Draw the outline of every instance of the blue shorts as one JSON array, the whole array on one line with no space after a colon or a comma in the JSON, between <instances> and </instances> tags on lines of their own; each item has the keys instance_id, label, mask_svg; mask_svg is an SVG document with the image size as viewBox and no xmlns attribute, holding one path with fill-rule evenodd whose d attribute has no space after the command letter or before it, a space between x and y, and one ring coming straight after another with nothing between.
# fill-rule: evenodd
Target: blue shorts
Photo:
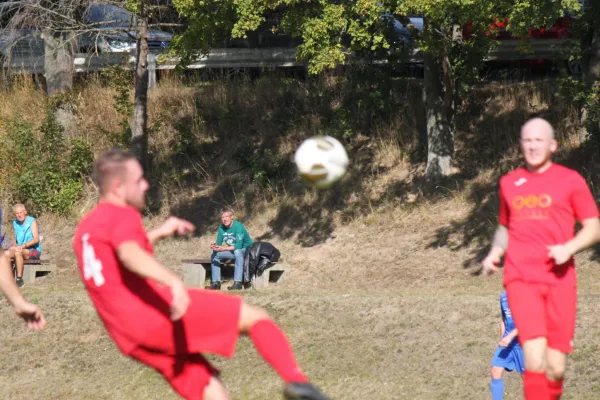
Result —
<instances>
[{"instance_id":1,"label":"blue shorts","mask_svg":"<svg viewBox=\"0 0 600 400\"><path fill-rule=\"evenodd\" d=\"M518 373L523 374L525 370L524 360L523 353L521 346L517 345L506 347L498 347L493 357L492 362L492 366L501 367L508 371L516 370Z\"/></svg>"}]
</instances>

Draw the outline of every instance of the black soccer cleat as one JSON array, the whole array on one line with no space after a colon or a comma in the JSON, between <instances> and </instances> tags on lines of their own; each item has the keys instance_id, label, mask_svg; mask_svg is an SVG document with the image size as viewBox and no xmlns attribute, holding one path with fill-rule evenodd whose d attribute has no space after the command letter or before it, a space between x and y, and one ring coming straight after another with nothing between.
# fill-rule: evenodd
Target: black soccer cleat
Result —
<instances>
[{"instance_id":1,"label":"black soccer cleat","mask_svg":"<svg viewBox=\"0 0 600 400\"><path fill-rule=\"evenodd\" d=\"M20 288L24 286L24 282L22 278L18 277L17 276L16 283L19 288Z\"/></svg>"},{"instance_id":2,"label":"black soccer cleat","mask_svg":"<svg viewBox=\"0 0 600 400\"><path fill-rule=\"evenodd\" d=\"M311 384L309 383L288 383L284 390L284 398L287 400L331 400L324 395Z\"/></svg>"}]
</instances>

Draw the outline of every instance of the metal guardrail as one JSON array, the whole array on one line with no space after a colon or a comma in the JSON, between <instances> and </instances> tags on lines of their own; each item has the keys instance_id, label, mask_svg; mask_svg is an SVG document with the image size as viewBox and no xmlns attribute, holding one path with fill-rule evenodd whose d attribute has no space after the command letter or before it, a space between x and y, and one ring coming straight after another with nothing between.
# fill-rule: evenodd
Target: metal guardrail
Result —
<instances>
[{"instance_id":1,"label":"metal guardrail","mask_svg":"<svg viewBox=\"0 0 600 400\"><path fill-rule=\"evenodd\" d=\"M306 66L305 62L296 60L296 48L278 48L256 49L230 48L228 49L214 49L206 56L200 57L185 68L187 69L220 68L286 67L297 67ZM520 40L504 40L500 42L499 46L493 49L486 58L488 61L503 60L546 59L555 59L559 54L560 49L567 45L568 41L563 39L533 39L528 42L529 52L524 53L520 50L523 44ZM121 65L131 69L135 63L135 56L125 53L102 53L98 54L76 54L74 61L74 72L90 72L99 71L112 65ZM2 66L13 73L22 73L39 74L44 73L44 55L26 55L20 54L5 60ZM165 70L174 69L178 63L178 59L168 58L164 59L152 53L149 57L149 70ZM422 53L418 48L406 62L411 63L421 63L423 59Z\"/></svg>"}]
</instances>

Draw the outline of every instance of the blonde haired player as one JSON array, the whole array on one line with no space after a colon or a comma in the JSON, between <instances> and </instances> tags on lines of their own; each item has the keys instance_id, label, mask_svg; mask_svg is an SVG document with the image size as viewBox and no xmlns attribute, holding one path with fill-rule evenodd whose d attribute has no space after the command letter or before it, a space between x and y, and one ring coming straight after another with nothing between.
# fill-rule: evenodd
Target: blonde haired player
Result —
<instances>
[{"instance_id":1,"label":"blonde haired player","mask_svg":"<svg viewBox=\"0 0 600 400\"><path fill-rule=\"evenodd\" d=\"M190 222L174 217L169 218L162 226L148 232L144 229L140 212L145 206L145 194L149 187L140 164L131 154L115 150L102 155L94 167L94 179L99 188L101 197L98 205L79 222L73 242L83 282L94 305L109 334L124 354L152 367L163 375L177 393L186 399L228 399L229 395L218 377L218 371L204 358L203 352L232 357L239 334L248 335L259 353L286 382L284 393L287 399L327 400L309 381L297 363L285 335L264 310L247 304L239 297L201 289L186 289L181 278L156 260L153 255L153 243L163 238L193 231L194 227Z\"/></svg>"}]
</instances>

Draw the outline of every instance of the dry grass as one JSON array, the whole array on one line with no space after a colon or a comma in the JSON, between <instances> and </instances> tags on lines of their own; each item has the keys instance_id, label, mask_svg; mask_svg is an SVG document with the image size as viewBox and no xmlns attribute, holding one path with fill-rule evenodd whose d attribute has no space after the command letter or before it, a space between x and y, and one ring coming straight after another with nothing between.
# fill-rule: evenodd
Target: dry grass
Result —
<instances>
[{"instance_id":1,"label":"dry grass","mask_svg":"<svg viewBox=\"0 0 600 400\"><path fill-rule=\"evenodd\" d=\"M334 399L479 399L488 397L488 367L497 342L500 276L488 279L475 275L478 257L495 225L495 185L499 174L518 163L515 139L522 121L537 112L556 122L558 138L565 144L561 159L592 177L596 172L593 158L578 137L573 110L556 102L550 84L494 86L480 89L466 113L457 122L457 164L461 173L431 186L422 179L422 160L418 157L417 104L408 104L369 127L351 123L353 168L342 184L327 193L306 189L288 174L270 189L248 184L248 171L242 169L237 147L269 148L289 158L300 138L333 128L328 124L344 106L348 92L334 77L326 77L322 104L311 91L316 88L297 83L275 86L270 81L238 85L222 83L184 87L175 80L164 81L150 96L150 114L156 178L163 190L156 194L159 207L146 217L147 226L156 226L169 212L194 220L200 231L192 238L165 241L157 246L157 256L177 273L182 274L181 257L208 256L217 225L216 212L223 203L232 205L253 236L274 243L292 267L283 281L265 290L243 292L245 300L266 308L284 327L307 374ZM48 315L48 329L40 334L27 333L3 301L1 307L0 345L5 349L0 377L0 399L176 399L169 387L152 371L121 356L104 331L82 287L70 247L76 220L95 203L95 194L89 189L70 218L45 215L40 218L45 254L57 261L58 271L23 289L27 297L38 303ZM575 352L570 358L565 399L594 399L600 387L596 356L600 343L596 312L600 283L594 252L578 255L580 303ZM270 399L279 397L281 384L246 339L241 339L233 360L214 359L235 399ZM110 106L113 93L96 82L83 89L77 97L78 128L87 134L98 152L107 145L102 132L117 133L119 118ZM516 374L506 375L508 399L521 398L521 380ZM13 91L40 108L44 98L27 87ZM0 99L0 121L19 109ZM178 141L188 140L192 148L175 150ZM177 157L186 151L194 156L182 160ZM410 97L419 93L407 87ZM20 98L14 104L28 104Z\"/></svg>"},{"instance_id":2,"label":"dry grass","mask_svg":"<svg viewBox=\"0 0 600 400\"><path fill-rule=\"evenodd\" d=\"M39 123L43 117L43 113L33 112L35 110L44 110L45 96L42 91L36 89L34 83L27 75L16 77L10 90L4 91L0 97L0 121L4 121L13 118L18 115L30 122Z\"/></svg>"},{"instance_id":3,"label":"dry grass","mask_svg":"<svg viewBox=\"0 0 600 400\"><path fill-rule=\"evenodd\" d=\"M497 341L499 278L474 277L462 268L461 260L469 255L468 248L455 252L447 248L426 248L435 229L468 212L457 199L448 199L433 207L418 207L410 211L393 210L375 215L376 224L360 220L337 230L335 239L311 249L306 249L290 241L274 241L293 266L285 280L265 290L244 292L243 296L249 302L266 308L285 329L304 368L314 381L335 399L478 399L487 397L489 363ZM3 324L0 339L3 349L3 373L0 378L0 397L8 399L176 399L169 387L153 372L121 356L104 332L80 283L72 256L60 257L68 252L71 226L60 226L50 218L42 218L43 227L56 232L46 246L53 257L59 257L59 271L25 288L25 294L47 312L49 328L41 334L28 333L11 314L5 302L1 308ZM599 272L587 253L579 257L580 301L575 352L570 360L565 399L593 399L600 382L600 375L595 367L600 331L595 321L598 298L585 295L600 292ZM269 399L278 397L281 384L277 377L257 355L248 339L241 339L233 360L214 359L235 399ZM198 238L164 242L157 247L157 254L166 263L181 274L181 255L202 254L213 237L213 231ZM516 374L506 374L508 399L521 398L521 382ZM379 252L373 250L391 241L395 246ZM250 225L253 233L260 233L259 221Z\"/></svg>"}]
</instances>

